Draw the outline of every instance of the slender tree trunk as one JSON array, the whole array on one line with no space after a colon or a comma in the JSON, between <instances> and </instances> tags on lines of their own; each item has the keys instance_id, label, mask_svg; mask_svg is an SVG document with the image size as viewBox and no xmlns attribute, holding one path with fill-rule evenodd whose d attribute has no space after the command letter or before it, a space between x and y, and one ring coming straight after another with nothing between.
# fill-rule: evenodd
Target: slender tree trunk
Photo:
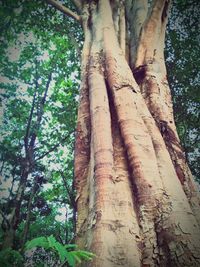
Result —
<instances>
[{"instance_id":1,"label":"slender tree trunk","mask_svg":"<svg viewBox=\"0 0 200 267\"><path fill-rule=\"evenodd\" d=\"M18 188L14 201L14 204L10 215L9 216L8 221L7 228L4 234L4 236L2 248L4 249L9 247L13 247L14 243L14 239L16 230L19 223L20 217L20 213L21 205L23 198L24 193L26 186L27 179L30 172L29 166L28 165L28 161L25 161L27 162L23 164L27 165L22 169L22 174L20 178L20 182Z\"/></svg>"},{"instance_id":2,"label":"slender tree trunk","mask_svg":"<svg viewBox=\"0 0 200 267\"><path fill-rule=\"evenodd\" d=\"M146 1L118 1L101 0L97 1L83 1L82 8L82 22L85 38L82 56L82 77L80 103L78 115L75 155L75 181L77 193L77 212L76 241L81 248L93 251L96 255L95 259L90 263L80 266L105 267L124 266L128 267L173 266L200 266L199 193L187 165L184 153L181 147L174 122L170 90L167 80L163 50L168 12L170 4L168 0L153 0L149 11Z\"/></svg>"},{"instance_id":3,"label":"slender tree trunk","mask_svg":"<svg viewBox=\"0 0 200 267\"><path fill-rule=\"evenodd\" d=\"M24 144L26 156L21 163L21 175L19 184L15 199L14 200L14 205L11 213L9 216L9 226L6 230L4 234L4 238L2 247L5 248L9 247L13 247L15 234L17 228L19 223L21 207L28 177L28 176L34 168L36 162L35 157L35 144L38 132L40 129L42 120L44 113L44 108L46 101L48 92L52 78L52 72L50 72L46 84L43 96L39 99L36 104L36 96L39 88L38 81L39 77L38 73L37 64L36 64L35 87L31 108L27 124L25 137L24 138ZM31 130L31 125L33 128L33 120L32 122L34 110L37 103L37 120L32 131ZM29 227L28 223L26 227Z\"/></svg>"},{"instance_id":4,"label":"slender tree trunk","mask_svg":"<svg viewBox=\"0 0 200 267\"><path fill-rule=\"evenodd\" d=\"M29 231L31 215L32 211L32 207L34 200L35 195L38 189L39 188L38 183L37 177L36 176L33 187L31 188L30 195L28 203L26 218L23 231L21 245L21 250L25 249L24 248L24 246L27 240L28 232Z\"/></svg>"}]
</instances>

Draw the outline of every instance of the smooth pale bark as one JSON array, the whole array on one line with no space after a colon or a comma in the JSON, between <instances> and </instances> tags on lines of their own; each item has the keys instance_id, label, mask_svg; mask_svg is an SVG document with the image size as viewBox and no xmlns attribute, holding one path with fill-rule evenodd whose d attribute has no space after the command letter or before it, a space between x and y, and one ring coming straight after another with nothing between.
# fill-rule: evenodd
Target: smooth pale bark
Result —
<instances>
[{"instance_id":1,"label":"smooth pale bark","mask_svg":"<svg viewBox=\"0 0 200 267\"><path fill-rule=\"evenodd\" d=\"M87 13L88 6L83 7L83 27L85 34L85 40L82 53L82 78L80 90L80 101L78 113L77 127L76 132L75 155L75 161L74 165L75 173L75 185L77 193L76 198L76 202L77 210L79 210L79 216L76 225L77 238L77 242L80 247L84 247L86 240L86 236L88 212L89 196L89 179L92 167L92 159L90 159L90 139L91 129L89 99L88 83L87 74L87 67L89 55L91 38L91 32L87 31L88 11Z\"/></svg>"},{"instance_id":2,"label":"smooth pale bark","mask_svg":"<svg viewBox=\"0 0 200 267\"><path fill-rule=\"evenodd\" d=\"M92 251L97 255L92 262L80 265L93 267L136 266L200 266L200 259L199 196L195 183L189 172L175 127L170 90L167 81L163 51L164 47L165 30L169 6L169 1L165 0L153 1L147 13L147 2L138 0L132 1L125 1L125 6L119 1L98 0L98 2L82 3L82 23L85 36L82 65L82 78L80 104L78 116L75 156L75 177L77 193L77 216L76 242L81 248ZM126 9L126 16L122 15Z\"/></svg>"}]
</instances>

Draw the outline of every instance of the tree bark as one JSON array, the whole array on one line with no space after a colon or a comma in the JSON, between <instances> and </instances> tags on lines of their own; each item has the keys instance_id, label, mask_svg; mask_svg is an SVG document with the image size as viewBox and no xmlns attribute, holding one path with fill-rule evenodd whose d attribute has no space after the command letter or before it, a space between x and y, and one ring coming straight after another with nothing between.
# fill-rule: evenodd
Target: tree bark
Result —
<instances>
[{"instance_id":1,"label":"tree bark","mask_svg":"<svg viewBox=\"0 0 200 267\"><path fill-rule=\"evenodd\" d=\"M21 246L21 251L23 251L25 243L26 243L28 235L28 233L30 226L31 218L32 208L34 201L35 195L37 192L37 191L39 188L37 176L36 175L33 186L30 191L29 193L30 195L28 202L27 208L27 212L25 222L23 231L22 235Z\"/></svg>"},{"instance_id":2,"label":"tree bark","mask_svg":"<svg viewBox=\"0 0 200 267\"><path fill-rule=\"evenodd\" d=\"M14 239L16 230L19 223L20 217L20 213L21 205L23 198L24 193L26 186L26 184L30 170L29 162L25 160L24 164L24 168L22 168L22 172L18 188L16 195L14 199L14 203L11 214L9 216L8 220L7 229L5 230L3 242L2 249L5 249L9 247L13 247L14 245Z\"/></svg>"},{"instance_id":3,"label":"tree bark","mask_svg":"<svg viewBox=\"0 0 200 267\"><path fill-rule=\"evenodd\" d=\"M82 6L82 22L85 39L82 57L82 76L81 91L76 138L75 157L75 182L77 193L77 211L76 242L83 249L90 250L97 255L92 262L80 265L93 267L140 266L146 267L155 266L200 266L199 192L188 168L175 127L170 89L167 81L164 54L164 47L165 31L170 4L168 0L154 0L147 11L147 1L118 1L101 0L97 1L83 1Z\"/></svg>"}]
</instances>

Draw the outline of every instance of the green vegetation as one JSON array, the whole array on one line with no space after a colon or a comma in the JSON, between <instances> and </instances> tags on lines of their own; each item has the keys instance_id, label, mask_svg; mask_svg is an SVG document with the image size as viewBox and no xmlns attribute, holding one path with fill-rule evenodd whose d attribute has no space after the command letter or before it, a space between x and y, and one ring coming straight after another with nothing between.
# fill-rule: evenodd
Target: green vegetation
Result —
<instances>
[{"instance_id":1,"label":"green vegetation","mask_svg":"<svg viewBox=\"0 0 200 267\"><path fill-rule=\"evenodd\" d=\"M78 250L76 245L71 244L67 245L64 245L59 242L51 235L47 237L41 236L33 239L27 242L25 246L25 253L23 253L23 256L17 251L10 248L5 249L0 252L0 262L1 266L9 267L18 266L22 266L25 261L31 262L32 260L31 266L40 267L46 266L47 263L49 267L50 266L55 266L59 267L64 266L74 267L76 263L80 263L83 261L87 261L91 260L95 255L89 252L81 250ZM32 256L25 256L28 251ZM38 249L38 248L45 249L42 251ZM44 256L41 258L41 254Z\"/></svg>"},{"instance_id":2,"label":"green vegetation","mask_svg":"<svg viewBox=\"0 0 200 267\"><path fill-rule=\"evenodd\" d=\"M14 250L10 248L6 248L8 249L5 249L1 251L0 252L0 265L2 266L9 267L18 266L22 266L23 262L23 258L21 254L17 251Z\"/></svg>"},{"instance_id":3,"label":"green vegetation","mask_svg":"<svg viewBox=\"0 0 200 267\"><path fill-rule=\"evenodd\" d=\"M26 243L26 247L25 248L26 250L31 249L37 247L41 247L48 251L48 250L53 252L52 256L53 260L51 261L57 261L56 266L63 266L67 262L70 267L74 267L76 262L80 264L82 260L92 260L92 259L95 255L92 253L86 251L78 250L73 250L77 248L76 245L62 245L61 243L57 242L55 238L52 235L48 237L39 237L32 240Z\"/></svg>"}]
</instances>

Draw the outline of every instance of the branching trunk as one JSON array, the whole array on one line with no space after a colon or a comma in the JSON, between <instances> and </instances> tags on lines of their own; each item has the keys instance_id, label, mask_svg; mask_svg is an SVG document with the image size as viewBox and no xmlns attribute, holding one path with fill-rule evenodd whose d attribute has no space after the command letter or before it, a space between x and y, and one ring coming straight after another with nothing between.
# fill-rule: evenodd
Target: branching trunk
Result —
<instances>
[{"instance_id":1,"label":"branching trunk","mask_svg":"<svg viewBox=\"0 0 200 267\"><path fill-rule=\"evenodd\" d=\"M19 224L20 218L21 207L26 186L29 174L33 171L35 163L35 144L38 132L40 129L43 116L44 112L44 106L46 101L47 95L52 77L52 72L49 74L44 93L42 97L39 101L39 105L37 105L37 120L35 125L32 125L33 121L34 111L36 107L36 96L39 87L38 82L39 77L37 71L37 64L36 66L35 89L31 108L30 113L27 124L26 131L24 138L25 158L22 158L20 163L21 167L21 172L20 179L11 214L9 216L9 223L7 228L4 234L4 239L2 247L5 248L9 247L13 247L14 243L14 239L16 230ZM32 130L33 126L35 128Z\"/></svg>"},{"instance_id":2,"label":"branching trunk","mask_svg":"<svg viewBox=\"0 0 200 267\"><path fill-rule=\"evenodd\" d=\"M133 73L140 86L141 91L147 105L147 106L159 129L165 142L176 172L179 179L187 196L193 211L200 226L199 202L200 204L199 194L193 180L193 178L187 164L185 154L181 146L176 129L173 115L173 111L171 95L169 85L167 80L167 76L164 57L164 42L168 10L170 5L169 1L159 1L155 1L151 12L151 16L147 18L144 26L141 31L140 40L136 56L135 68L133 69Z\"/></svg>"},{"instance_id":3,"label":"branching trunk","mask_svg":"<svg viewBox=\"0 0 200 267\"><path fill-rule=\"evenodd\" d=\"M148 12L146 1L116 1L100 0L82 4L82 23L85 36L82 64L82 81L76 140L75 159L75 177L77 193L77 209L78 215L76 241L82 248L93 251L97 256L93 261L85 266L107 267L122 266L200 266L199 193L190 172L177 134L173 116L171 94L167 80L164 56L164 47L165 31L170 3L166 0L154 0ZM126 14L124 21L124 10Z\"/></svg>"}]
</instances>

